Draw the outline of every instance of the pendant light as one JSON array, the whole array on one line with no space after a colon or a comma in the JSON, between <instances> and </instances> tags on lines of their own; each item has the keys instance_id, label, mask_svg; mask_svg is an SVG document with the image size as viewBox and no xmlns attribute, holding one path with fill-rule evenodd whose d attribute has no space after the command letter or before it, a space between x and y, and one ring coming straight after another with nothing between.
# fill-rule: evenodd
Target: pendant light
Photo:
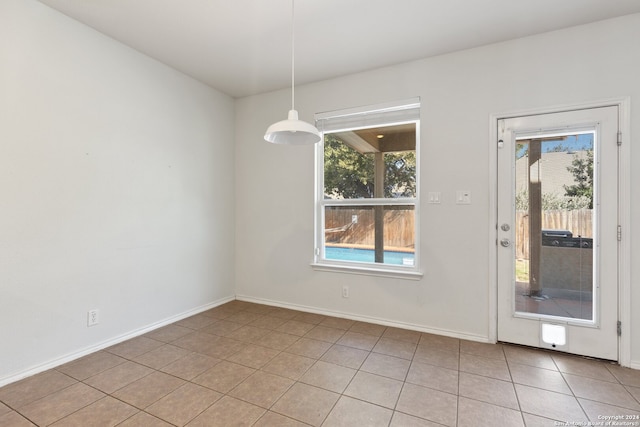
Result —
<instances>
[{"instance_id":1,"label":"pendant light","mask_svg":"<svg viewBox=\"0 0 640 427\"><path fill-rule=\"evenodd\" d=\"M264 136L265 141L277 144L300 145L310 145L319 142L321 138L320 133L313 125L298 119L298 113L295 109L295 74L294 33L295 13L294 6L295 0L292 0L291 48L291 98L292 107L288 114L287 120L280 121L269 126Z\"/></svg>"}]
</instances>

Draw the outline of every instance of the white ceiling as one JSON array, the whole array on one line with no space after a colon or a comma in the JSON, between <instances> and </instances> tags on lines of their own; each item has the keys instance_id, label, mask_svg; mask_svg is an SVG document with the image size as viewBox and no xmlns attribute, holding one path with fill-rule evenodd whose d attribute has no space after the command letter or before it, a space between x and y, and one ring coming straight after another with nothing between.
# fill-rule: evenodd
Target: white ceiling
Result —
<instances>
[{"instance_id":1,"label":"white ceiling","mask_svg":"<svg viewBox=\"0 0 640 427\"><path fill-rule=\"evenodd\" d=\"M628 14L640 12L640 0L298 0L295 5L296 85L385 66ZM290 39L291 35L291 0L39 0L75 19L211 86L234 97L240 97L285 88L291 85Z\"/></svg>"}]
</instances>

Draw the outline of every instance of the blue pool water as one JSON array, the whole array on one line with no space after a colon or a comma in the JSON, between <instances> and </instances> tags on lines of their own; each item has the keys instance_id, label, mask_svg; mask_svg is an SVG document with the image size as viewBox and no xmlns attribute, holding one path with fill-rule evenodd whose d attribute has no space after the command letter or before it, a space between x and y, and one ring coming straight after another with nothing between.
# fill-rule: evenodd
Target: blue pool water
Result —
<instances>
[{"instance_id":1,"label":"blue pool water","mask_svg":"<svg viewBox=\"0 0 640 427\"><path fill-rule=\"evenodd\" d=\"M374 250L339 247L331 247L327 246L325 249L325 258L334 260L349 261L364 262L375 263L375 255ZM384 264L412 266L414 265L414 253L390 251L384 251Z\"/></svg>"}]
</instances>

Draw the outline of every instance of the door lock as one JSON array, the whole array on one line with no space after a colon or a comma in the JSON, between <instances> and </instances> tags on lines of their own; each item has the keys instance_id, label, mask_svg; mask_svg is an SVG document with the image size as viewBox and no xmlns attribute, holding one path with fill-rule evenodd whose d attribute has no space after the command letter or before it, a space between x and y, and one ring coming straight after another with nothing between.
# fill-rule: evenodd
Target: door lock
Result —
<instances>
[{"instance_id":1,"label":"door lock","mask_svg":"<svg viewBox=\"0 0 640 427\"><path fill-rule=\"evenodd\" d=\"M506 238L504 238L500 240L500 242L501 246L505 247L509 247L511 244L510 240Z\"/></svg>"},{"instance_id":2,"label":"door lock","mask_svg":"<svg viewBox=\"0 0 640 427\"><path fill-rule=\"evenodd\" d=\"M506 232L510 230L510 228L509 224L505 223L501 225L501 229Z\"/></svg>"}]
</instances>

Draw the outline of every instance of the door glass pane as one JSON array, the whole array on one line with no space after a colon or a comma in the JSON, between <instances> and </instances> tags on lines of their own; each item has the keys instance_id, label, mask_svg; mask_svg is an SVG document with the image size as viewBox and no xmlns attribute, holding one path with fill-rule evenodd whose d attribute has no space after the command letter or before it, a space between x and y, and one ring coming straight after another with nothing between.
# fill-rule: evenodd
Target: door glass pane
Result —
<instances>
[{"instance_id":1,"label":"door glass pane","mask_svg":"<svg viewBox=\"0 0 640 427\"><path fill-rule=\"evenodd\" d=\"M556 136L552 135L517 140L515 160L515 225L514 229L515 255L515 312L588 320L594 320L594 235L595 213L593 200L594 190L594 131L569 135Z\"/></svg>"}]
</instances>

